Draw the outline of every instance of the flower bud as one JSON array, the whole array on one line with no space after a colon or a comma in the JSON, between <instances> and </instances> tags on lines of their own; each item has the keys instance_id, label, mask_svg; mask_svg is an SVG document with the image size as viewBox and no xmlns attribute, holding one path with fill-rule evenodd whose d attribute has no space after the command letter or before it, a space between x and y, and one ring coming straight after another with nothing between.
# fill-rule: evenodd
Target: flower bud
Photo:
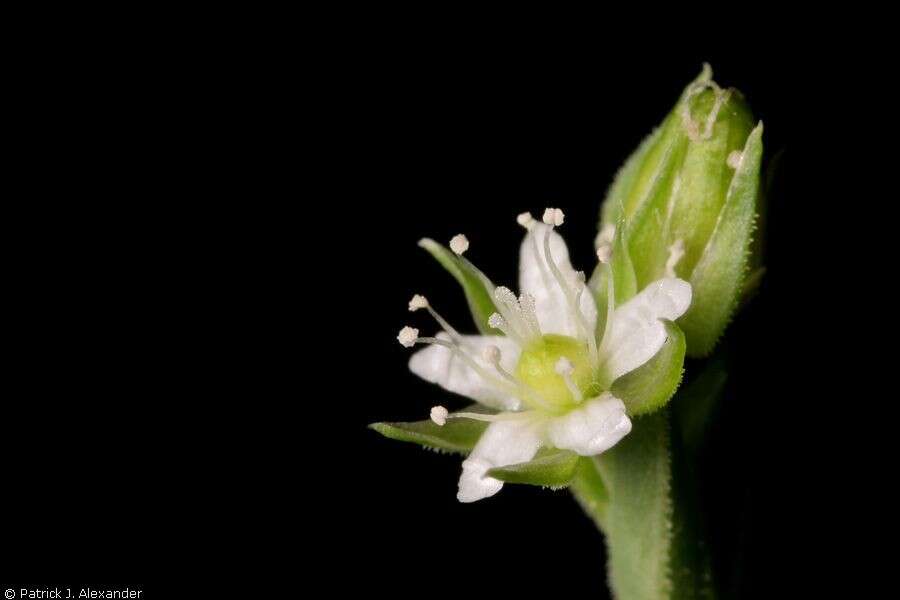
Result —
<instances>
[{"instance_id":1,"label":"flower bud","mask_svg":"<svg viewBox=\"0 0 900 600\"><path fill-rule=\"evenodd\" d=\"M712 80L710 67L706 64L701 75L685 89L677 104L658 129L645 140L617 174L603 207L601 225L626 223L628 247L639 289L662 277L678 277L691 283L694 295L690 309L678 322L686 335L689 356L701 356L709 353L724 330L737 304L747 276L748 256L756 212L760 165L762 124L754 126L753 118L740 92L721 88Z\"/></svg>"}]
</instances>

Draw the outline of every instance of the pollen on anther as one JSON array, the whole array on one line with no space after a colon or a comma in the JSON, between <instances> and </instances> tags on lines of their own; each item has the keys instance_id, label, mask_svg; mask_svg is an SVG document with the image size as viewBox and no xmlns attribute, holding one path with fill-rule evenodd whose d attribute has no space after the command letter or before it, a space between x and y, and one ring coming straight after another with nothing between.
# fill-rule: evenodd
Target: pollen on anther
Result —
<instances>
[{"instance_id":1,"label":"pollen on anther","mask_svg":"<svg viewBox=\"0 0 900 600\"><path fill-rule=\"evenodd\" d=\"M397 337L397 339L401 345L408 348L414 345L418 338L419 330L406 325L400 331Z\"/></svg>"},{"instance_id":2,"label":"pollen on anther","mask_svg":"<svg viewBox=\"0 0 900 600\"><path fill-rule=\"evenodd\" d=\"M430 417L433 422L439 426L444 426L446 422L447 418L449 414L447 409L440 405L438 405L431 408L430 413Z\"/></svg>"},{"instance_id":3,"label":"pollen on anther","mask_svg":"<svg viewBox=\"0 0 900 600\"><path fill-rule=\"evenodd\" d=\"M450 243L450 247L453 252L458 255L462 255L469 247L469 242L465 235L461 234L458 234L451 239Z\"/></svg>"},{"instance_id":4,"label":"pollen on anther","mask_svg":"<svg viewBox=\"0 0 900 600\"><path fill-rule=\"evenodd\" d=\"M495 345L488 345L483 349L482 354L482 358L486 361L490 363L495 363L499 361L501 357L501 352L499 348Z\"/></svg>"},{"instance_id":5,"label":"pollen on anther","mask_svg":"<svg viewBox=\"0 0 900 600\"><path fill-rule=\"evenodd\" d=\"M545 208L542 219L545 224L553 226L560 226L563 224L565 216L562 210L558 208Z\"/></svg>"},{"instance_id":6,"label":"pollen on anther","mask_svg":"<svg viewBox=\"0 0 900 600\"><path fill-rule=\"evenodd\" d=\"M414 312L419 309L428 307L428 303L427 299L423 296L416 293L409 302L408 306L410 312Z\"/></svg>"},{"instance_id":7,"label":"pollen on anther","mask_svg":"<svg viewBox=\"0 0 900 600\"><path fill-rule=\"evenodd\" d=\"M733 169L737 169L740 165L743 158L743 152L736 150L730 153L727 158L727 165Z\"/></svg>"},{"instance_id":8,"label":"pollen on anther","mask_svg":"<svg viewBox=\"0 0 900 600\"><path fill-rule=\"evenodd\" d=\"M565 357L561 357L557 362L555 366L555 370L557 374L562 375L571 375L574 371L574 367L570 360Z\"/></svg>"}]
</instances>

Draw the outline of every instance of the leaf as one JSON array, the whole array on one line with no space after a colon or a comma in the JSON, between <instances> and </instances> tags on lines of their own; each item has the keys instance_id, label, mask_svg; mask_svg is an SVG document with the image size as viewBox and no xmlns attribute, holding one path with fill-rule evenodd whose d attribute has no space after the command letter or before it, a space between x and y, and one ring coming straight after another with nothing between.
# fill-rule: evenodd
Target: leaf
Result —
<instances>
[{"instance_id":1,"label":"leaf","mask_svg":"<svg viewBox=\"0 0 900 600\"><path fill-rule=\"evenodd\" d=\"M463 418L447 419L445 426L439 426L431 420L427 420L412 422L384 422L372 423L368 427L389 438L400 441L416 443L430 449L462 454L468 454L477 442L488 425L487 422ZM479 412L486 413L491 412L479 405L473 405L466 409L467 412Z\"/></svg>"},{"instance_id":2,"label":"leaf","mask_svg":"<svg viewBox=\"0 0 900 600\"><path fill-rule=\"evenodd\" d=\"M671 474L670 467L668 411L659 412L634 419L632 432L612 449L597 457L599 472L607 486L609 497L605 518L605 530L607 540L609 581L616 598L632 600L659 600L670 598L672 583L670 576L670 553L672 545L672 521Z\"/></svg>"},{"instance_id":3,"label":"leaf","mask_svg":"<svg viewBox=\"0 0 900 600\"><path fill-rule=\"evenodd\" d=\"M578 467L569 488L584 511L595 523L600 530L605 532L609 497L608 491L598 470L597 457L580 457Z\"/></svg>"},{"instance_id":4,"label":"leaf","mask_svg":"<svg viewBox=\"0 0 900 600\"><path fill-rule=\"evenodd\" d=\"M692 306L678 322L690 341L689 355L701 357L710 353L727 325L737 305L745 275L749 246L754 223L756 199L758 190L762 143L761 139L763 127L761 121L747 139L743 152L743 158L731 182L724 205L711 238L693 272L690 281L693 291Z\"/></svg>"},{"instance_id":5,"label":"leaf","mask_svg":"<svg viewBox=\"0 0 900 600\"><path fill-rule=\"evenodd\" d=\"M637 369L617 379L611 387L611 392L625 403L629 415L635 416L650 413L666 405L678 388L682 377L686 347L685 336L677 325L670 321L664 321L667 329L668 339L658 353L649 361Z\"/></svg>"},{"instance_id":6,"label":"leaf","mask_svg":"<svg viewBox=\"0 0 900 600\"><path fill-rule=\"evenodd\" d=\"M492 313L496 312L496 308L492 298L493 284L467 261L462 259L446 248L433 240L425 238L420 240L418 245L430 253L446 270L452 274L462 287L473 319L479 331L485 335L502 335L502 333L488 326L488 320Z\"/></svg>"},{"instance_id":7,"label":"leaf","mask_svg":"<svg viewBox=\"0 0 900 600\"><path fill-rule=\"evenodd\" d=\"M543 449L534 459L528 462L490 469L488 475L504 482L537 485L546 487L559 488L567 486L575 474L579 461L579 456L571 451L552 449Z\"/></svg>"},{"instance_id":8,"label":"leaf","mask_svg":"<svg viewBox=\"0 0 900 600\"><path fill-rule=\"evenodd\" d=\"M601 212L602 217L600 225L601 229L603 223L615 223L622 219L625 205L627 201L629 192L636 187L638 176L647 155L651 149L655 147L664 127L658 127L648 135L626 161L616 174L614 179L607 193Z\"/></svg>"}]
</instances>

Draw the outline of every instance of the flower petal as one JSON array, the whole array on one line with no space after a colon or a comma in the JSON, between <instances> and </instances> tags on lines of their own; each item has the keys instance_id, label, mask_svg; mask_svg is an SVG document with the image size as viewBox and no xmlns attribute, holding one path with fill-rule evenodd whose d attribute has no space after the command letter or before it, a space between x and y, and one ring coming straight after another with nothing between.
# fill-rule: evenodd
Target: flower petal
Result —
<instances>
[{"instance_id":1,"label":"flower petal","mask_svg":"<svg viewBox=\"0 0 900 600\"><path fill-rule=\"evenodd\" d=\"M673 321L683 314L690 305L692 292L690 284L678 278L664 278L653 282L632 298L614 311L603 344L602 366L605 378L610 382L646 363L660 350L667 338L666 325L659 319L667 319Z\"/></svg>"},{"instance_id":2,"label":"flower petal","mask_svg":"<svg viewBox=\"0 0 900 600\"><path fill-rule=\"evenodd\" d=\"M569 450L583 456L590 456L602 453L612 447L631 431L631 422L626 414L625 404L607 392L597 398L589 400L579 407L562 416L551 419L547 428L547 435L551 443L557 448Z\"/></svg>"},{"instance_id":3,"label":"flower petal","mask_svg":"<svg viewBox=\"0 0 900 600\"><path fill-rule=\"evenodd\" d=\"M504 482L486 475L488 469L531 461L541 445L544 420L539 417L534 418L524 417L491 423L463 464L463 471L459 481L458 500L465 503L472 502L494 495L502 488Z\"/></svg>"},{"instance_id":4,"label":"flower petal","mask_svg":"<svg viewBox=\"0 0 900 600\"><path fill-rule=\"evenodd\" d=\"M409 362L409 368L413 373L430 382L435 383L447 390L470 398L486 406L500 410L517 410L520 406L520 400L483 378L456 354L444 346L432 345L413 354ZM501 365L509 371L513 371L517 362L520 350L511 339L501 336L461 336L463 349L475 363L491 374L497 374L494 366L486 362L482 356L482 351L489 345L496 345L501 351ZM450 340L448 335L443 333L437 336Z\"/></svg>"},{"instance_id":5,"label":"flower petal","mask_svg":"<svg viewBox=\"0 0 900 600\"><path fill-rule=\"evenodd\" d=\"M537 315L543 334L552 333L577 337L579 330L564 294L549 268L544 258L544 237L550 235L550 247L553 260L567 284L574 289L576 284L584 288L580 300L580 309L586 321L589 331L593 332L596 325L597 310L592 294L585 284L577 284L575 279L576 273L570 262L568 250L562 237L545 224L535 223L524 239L520 249L519 284L520 292L534 295Z\"/></svg>"}]
</instances>

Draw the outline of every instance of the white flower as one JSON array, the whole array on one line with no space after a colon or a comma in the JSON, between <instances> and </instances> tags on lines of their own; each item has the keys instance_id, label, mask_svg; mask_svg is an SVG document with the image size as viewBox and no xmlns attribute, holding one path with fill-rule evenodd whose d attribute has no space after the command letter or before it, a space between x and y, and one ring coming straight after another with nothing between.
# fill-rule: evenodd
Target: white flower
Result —
<instances>
[{"instance_id":1,"label":"white flower","mask_svg":"<svg viewBox=\"0 0 900 600\"><path fill-rule=\"evenodd\" d=\"M692 297L689 283L673 277L658 279L619 307L609 306L603 336L596 339L597 307L583 273L573 270L564 240L553 229L565 220L560 209L546 209L542 224L525 213L517 221L528 230L520 250L519 286L521 294L518 298L506 287L494 287L485 276L499 312L491 316L488 324L506 335L460 335L419 295L410 302L410 310L427 309L444 330L435 337L418 337L418 330L406 327L398 338L403 345L430 344L410 358L409 368L418 376L501 412L494 415L466 413L448 414L441 406L432 411L432 420L441 425L448 418L474 418L491 422L463 465L457 498L464 503L495 495L504 484L486 474L489 469L530 461L541 447L554 447L589 456L605 452L632 430L624 403L609 392L612 382L649 361L666 343L667 331L662 319L675 320L687 310ZM456 246L466 237L457 236Z\"/></svg>"}]
</instances>

